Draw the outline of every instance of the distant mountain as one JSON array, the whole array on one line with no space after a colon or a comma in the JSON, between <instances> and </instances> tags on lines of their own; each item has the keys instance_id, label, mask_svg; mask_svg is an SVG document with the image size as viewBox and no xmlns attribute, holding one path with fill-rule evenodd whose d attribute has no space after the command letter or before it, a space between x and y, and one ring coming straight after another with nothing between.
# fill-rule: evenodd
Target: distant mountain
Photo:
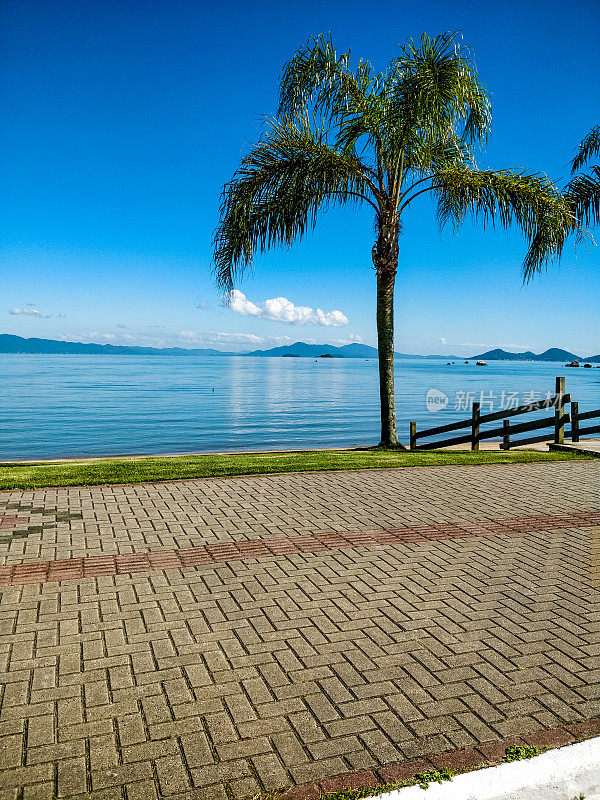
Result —
<instances>
[{"instance_id":1,"label":"distant mountain","mask_svg":"<svg viewBox=\"0 0 600 800\"><path fill-rule=\"evenodd\" d=\"M297 342L291 345L275 347L267 350L258 350L244 354L250 356L279 357L277 356L307 357L316 358L322 355L343 358L376 358L378 352L376 348L366 345L357 343L345 345L340 347L331 345L308 344L303 342Z\"/></svg>"},{"instance_id":2,"label":"distant mountain","mask_svg":"<svg viewBox=\"0 0 600 800\"><path fill-rule=\"evenodd\" d=\"M376 348L364 344L356 343L341 346L308 344L303 342L297 342L291 345L277 347L265 350L258 350L243 354L251 356L272 357L304 357L317 358L322 355L340 358L377 358L378 352ZM432 359L451 359L458 360L462 357L455 356L433 355L411 355L396 352L394 355L399 358Z\"/></svg>"},{"instance_id":3,"label":"distant mountain","mask_svg":"<svg viewBox=\"0 0 600 800\"><path fill-rule=\"evenodd\" d=\"M590 361L594 359L584 359L568 351L557 348L551 348L540 354L536 354L530 351L516 353L512 353L498 348L481 354L472 356L470 360L499 360L522 361L530 360L533 361L570 361L576 359L582 361Z\"/></svg>"},{"instance_id":4,"label":"distant mountain","mask_svg":"<svg viewBox=\"0 0 600 800\"><path fill-rule=\"evenodd\" d=\"M378 352L376 348L360 343L354 343L342 346L310 344L299 342L289 345L251 352L233 353L209 348L203 349L187 349L178 347L164 348L69 342L36 338L24 338L16 335L0 334L0 353L49 354L133 355L206 356L227 356L302 357L317 358L323 355L339 358L377 358ZM582 363L587 362L600 363L600 355L584 358L562 349L552 348L538 355L530 351L519 353L513 353L500 349L495 349L473 356L467 360L565 361L578 360ZM428 359L442 359L448 361L462 361L465 357L453 355L421 355L394 353L397 358Z\"/></svg>"},{"instance_id":5,"label":"distant mountain","mask_svg":"<svg viewBox=\"0 0 600 800\"><path fill-rule=\"evenodd\" d=\"M228 355L222 351L211 349L198 349L194 350L181 348L158 348L134 346L104 345L92 343L79 343L33 338L27 338L6 334L0 334L0 353L51 354L88 354L131 355L162 355L183 356L202 355L207 356Z\"/></svg>"},{"instance_id":6,"label":"distant mountain","mask_svg":"<svg viewBox=\"0 0 600 800\"><path fill-rule=\"evenodd\" d=\"M164 348L69 342L36 338L24 338L16 335L0 334L0 353L47 354L147 355L196 356L231 356L235 355L256 356L318 357L322 355L343 358L377 358L377 349L368 345L357 343L350 344L339 347L331 345L317 345L300 342L291 345L250 352L233 353L212 349L188 349L176 347ZM436 358L459 359L455 356L414 356L396 353L396 357L419 358Z\"/></svg>"},{"instance_id":7,"label":"distant mountain","mask_svg":"<svg viewBox=\"0 0 600 800\"><path fill-rule=\"evenodd\" d=\"M520 353L511 353L499 348L491 350L481 354L472 356L469 360L516 360L520 361L525 360L535 360L536 356L533 352L527 351Z\"/></svg>"},{"instance_id":8,"label":"distant mountain","mask_svg":"<svg viewBox=\"0 0 600 800\"><path fill-rule=\"evenodd\" d=\"M557 348L551 348L535 357L535 360L546 361L555 361L572 360L577 358L576 355L565 350Z\"/></svg>"}]
</instances>

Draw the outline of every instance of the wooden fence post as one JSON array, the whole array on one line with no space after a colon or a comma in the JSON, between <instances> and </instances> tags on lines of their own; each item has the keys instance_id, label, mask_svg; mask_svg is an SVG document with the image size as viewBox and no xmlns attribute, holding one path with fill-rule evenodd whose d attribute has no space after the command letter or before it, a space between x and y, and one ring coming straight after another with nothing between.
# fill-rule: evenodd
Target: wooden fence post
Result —
<instances>
[{"instance_id":1,"label":"wooden fence post","mask_svg":"<svg viewBox=\"0 0 600 800\"><path fill-rule=\"evenodd\" d=\"M571 402L571 438L572 442L579 442L579 423L578 406L578 402Z\"/></svg>"},{"instance_id":2,"label":"wooden fence post","mask_svg":"<svg viewBox=\"0 0 600 800\"><path fill-rule=\"evenodd\" d=\"M555 392L557 397L555 409L555 420L554 443L559 444L564 444L564 420L563 422L564 411L565 377L556 377L556 390Z\"/></svg>"},{"instance_id":3,"label":"wooden fence post","mask_svg":"<svg viewBox=\"0 0 600 800\"><path fill-rule=\"evenodd\" d=\"M416 422L410 422L410 450L416 450Z\"/></svg>"},{"instance_id":4,"label":"wooden fence post","mask_svg":"<svg viewBox=\"0 0 600 800\"><path fill-rule=\"evenodd\" d=\"M472 425L471 446L471 450L475 451L479 451L479 434L480 402L474 402L472 409Z\"/></svg>"},{"instance_id":5,"label":"wooden fence post","mask_svg":"<svg viewBox=\"0 0 600 800\"><path fill-rule=\"evenodd\" d=\"M510 450L510 420L503 420L503 437L502 450Z\"/></svg>"}]
</instances>

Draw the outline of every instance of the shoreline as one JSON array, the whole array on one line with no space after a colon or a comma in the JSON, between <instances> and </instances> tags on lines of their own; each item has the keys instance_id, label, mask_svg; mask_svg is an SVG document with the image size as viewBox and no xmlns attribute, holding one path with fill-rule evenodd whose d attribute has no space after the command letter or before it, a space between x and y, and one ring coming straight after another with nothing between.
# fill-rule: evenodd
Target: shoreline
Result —
<instances>
[{"instance_id":1,"label":"shoreline","mask_svg":"<svg viewBox=\"0 0 600 800\"><path fill-rule=\"evenodd\" d=\"M366 452L378 450L378 445L359 445L353 446L288 448L267 450L204 451L186 452L152 453L124 453L93 456L68 456L57 458L40 458L0 460L0 468L13 465L51 464L93 462L111 460L133 460L167 458L224 457L248 456L253 455L261 456L298 455L306 453L333 452ZM500 445L501 439L480 442L480 452L501 452ZM548 441L522 447L511 448L512 452L523 450L542 452L549 452L545 449L551 441L550 437ZM468 444L444 447L443 452L472 452ZM407 446L406 451L398 448L398 452L411 452Z\"/></svg>"}]
</instances>

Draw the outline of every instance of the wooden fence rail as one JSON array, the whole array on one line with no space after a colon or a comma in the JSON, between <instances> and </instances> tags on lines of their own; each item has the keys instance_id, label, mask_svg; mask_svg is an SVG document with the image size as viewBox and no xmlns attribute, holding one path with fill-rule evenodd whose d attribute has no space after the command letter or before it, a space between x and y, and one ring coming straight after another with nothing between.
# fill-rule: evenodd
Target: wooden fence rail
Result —
<instances>
[{"instance_id":1,"label":"wooden fence rail","mask_svg":"<svg viewBox=\"0 0 600 800\"><path fill-rule=\"evenodd\" d=\"M564 443L564 425L570 421L570 413L565 413L556 421L554 417L545 419L540 421L535 421L518 425L511 425L509 420L505 420L503 424L501 449L509 449L516 446L548 441L549 438L548 433L531 437L523 438L516 440L510 438L517 434L548 427L555 426L554 441L561 444ZM556 435L557 426L558 424L559 436ZM562 430L562 437L559 435Z\"/></svg>"},{"instance_id":2,"label":"wooden fence rail","mask_svg":"<svg viewBox=\"0 0 600 800\"><path fill-rule=\"evenodd\" d=\"M564 444L565 425L571 422L571 437L574 442L579 441L579 436L600 432L600 425L584 427L579 426L581 421L600 417L600 409L579 414L577 403L572 401L570 395L565 393L565 377L556 377L555 396L542 401L538 401L511 409L482 415L479 402L473 402L472 414L469 419L419 431L415 422L410 422L410 450L432 449L461 444L470 443L472 450L479 450L480 441L497 437L502 439L500 447L504 449L526 444L547 441L552 437L555 444ZM554 408L554 415L539 419L511 425L510 417ZM418 443L420 439L460 430L466 428L471 430L460 435L440 440ZM539 430L552 427L554 432L514 440L512 436ZM487 430L481 432L481 425L502 419L502 426ZM571 404L571 413L565 411L565 404Z\"/></svg>"},{"instance_id":3,"label":"wooden fence rail","mask_svg":"<svg viewBox=\"0 0 600 800\"><path fill-rule=\"evenodd\" d=\"M589 426L582 428L579 422L600 417L600 409L579 413L578 402L571 402L571 438L572 442L580 442L580 435L590 435L596 433L600 433L600 425Z\"/></svg>"}]
</instances>

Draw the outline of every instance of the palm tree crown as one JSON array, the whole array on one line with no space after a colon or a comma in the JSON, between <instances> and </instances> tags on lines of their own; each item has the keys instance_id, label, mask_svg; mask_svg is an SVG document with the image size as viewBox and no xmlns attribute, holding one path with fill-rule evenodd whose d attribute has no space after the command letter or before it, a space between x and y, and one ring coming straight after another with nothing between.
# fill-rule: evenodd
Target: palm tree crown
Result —
<instances>
[{"instance_id":1,"label":"palm tree crown","mask_svg":"<svg viewBox=\"0 0 600 800\"><path fill-rule=\"evenodd\" d=\"M546 176L508 170L479 170L475 158L475 148L485 142L490 129L490 102L477 74L470 51L458 43L456 34L447 33L431 38L424 34L419 42L409 41L384 72L377 72L369 62L361 59L352 67L349 51L337 54L330 37L320 35L308 41L285 66L281 74L278 114L267 122L266 131L224 188L219 224L214 238L214 261L217 284L227 292L256 253L277 244L290 244L316 224L318 212L334 204L368 203L374 211L378 236L371 255L377 274L377 316L383 444L397 443L393 378L393 295L402 212L421 194L430 193L436 203L440 223L458 225L469 212L485 224L497 220L504 226L518 225L530 243L523 266L526 279L561 252L566 237L575 225L569 204Z\"/></svg>"}]
</instances>

